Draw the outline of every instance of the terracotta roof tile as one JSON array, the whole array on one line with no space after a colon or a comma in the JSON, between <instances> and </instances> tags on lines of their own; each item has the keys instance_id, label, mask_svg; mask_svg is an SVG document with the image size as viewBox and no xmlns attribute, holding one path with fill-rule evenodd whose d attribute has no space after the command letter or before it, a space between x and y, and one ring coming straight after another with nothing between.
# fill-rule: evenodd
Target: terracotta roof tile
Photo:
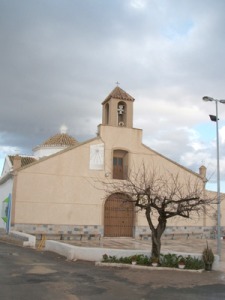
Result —
<instances>
[{"instance_id":1,"label":"terracotta roof tile","mask_svg":"<svg viewBox=\"0 0 225 300\"><path fill-rule=\"evenodd\" d=\"M41 146L71 146L78 145L79 143L77 140L65 133L61 133L53 136L46 140Z\"/></svg>"},{"instance_id":2,"label":"terracotta roof tile","mask_svg":"<svg viewBox=\"0 0 225 300\"><path fill-rule=\"evenodd\" d=\"M114 98L124 100L134 101L135 99L127 93L124 90L117 86L113 90L107 97L103 102L102 104L103 104L111 98Z\"/></svg>"},{"instance_id":3,"label":"terracotta roof tile","mask_svg":"<svg viewBox=\"0 0 225 300\"><path fill-rule=\"evenodd\" d=\"M22 167L29 164L33 163L33 162L37 160L33 157L27 156L20 156L21 160L21 167ZM8 156L12 165L13 165L13 160L16 155L10 155Z\"/></svg>"}]
</instances>

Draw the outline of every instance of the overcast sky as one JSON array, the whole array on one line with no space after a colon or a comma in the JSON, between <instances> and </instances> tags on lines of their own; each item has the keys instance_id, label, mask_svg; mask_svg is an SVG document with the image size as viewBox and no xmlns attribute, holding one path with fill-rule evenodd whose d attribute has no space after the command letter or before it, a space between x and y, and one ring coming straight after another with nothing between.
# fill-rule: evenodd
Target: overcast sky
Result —
<instances>
[{"instance_id":1,"label":"overcast sky","mask_svg":"<svg viewBox=\"0 0 225 300\"><path fill-rule=\"evenodd\" d=\"M97 126L101 121L101 103L116 85L119 80L120 87L135 98L134 109L134 127L143 129L143 142L148 146L196 172L203 163L208 168L209 188L216 189L216 123L209 120L209 114L215 114L215 102L202 102L204 94L218 99L225 99L225 17L225 0L64 0L0 0L0 158L1 164L6 154L32 154L32 149L51 136L59 132L63 124L69 128L68 133L81 142L96 135ZM221 190L225 193L225 105L219 103Z\"/></svg>"}]
</instances>

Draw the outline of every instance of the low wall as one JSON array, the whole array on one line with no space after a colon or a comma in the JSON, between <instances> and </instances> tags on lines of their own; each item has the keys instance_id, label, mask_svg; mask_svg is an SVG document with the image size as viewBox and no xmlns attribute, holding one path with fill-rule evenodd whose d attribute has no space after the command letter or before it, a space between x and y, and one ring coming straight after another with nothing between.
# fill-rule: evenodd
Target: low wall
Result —
<instances>
[{"instance_id":1,"label":"low wall","mask_svg":"<svg viewBox=\"0 0 225 300\"><path fill-rule=\"evenodd\" d=\"M23 245L24 247L28 247L35 248L36 242L36 237L32 235L21 232L15 231L10 231L10 235L11 235L16 238L23 241Z\"/></svg>"},{"instance_id":2,"label":"low wall","mask_svg":"<svg viewBox=\"0 0 225 300\"><path fill-rule=\"evenodd\" d=\"M87 247L75 246L62 243L55 241L50 240L46 240L45 245L45 250L55 252L65 257L70 260L78 260L76 259L91 261L100 261L102 260L102 256L105 254L112 256L122 257L138 254L142 254L150 256L149 255L149 251L139 250L119 249L103 248Z\"/></svg>"},{"instance_id":3,"label":"low wall","mask_svg":"<svg viewBox=\"0 0 225 300\"><path fill-rule=\"evenodd\" d=\"M137 254L141 254L145 255L150 256L149 251L145 250L137 250L121 249L101 248L89 247L85 247L70 245L62 243L56 241L46 240L45 246L45 250L55 252L65 257L69 260L75 260L80 259L78 260L97 261L101 261L104 254L112 256L121 257L131 256ZM201 258L202 254L196 253L191 253L193 254L181 252L172 252L178 255L188 256L189 255L197 258ZM220 270L220 266L219 259L218 255L215 255L215 258L212 269L215 270ZM165 254L169 252L161 252Z\"/></svg>"}]
</instances>

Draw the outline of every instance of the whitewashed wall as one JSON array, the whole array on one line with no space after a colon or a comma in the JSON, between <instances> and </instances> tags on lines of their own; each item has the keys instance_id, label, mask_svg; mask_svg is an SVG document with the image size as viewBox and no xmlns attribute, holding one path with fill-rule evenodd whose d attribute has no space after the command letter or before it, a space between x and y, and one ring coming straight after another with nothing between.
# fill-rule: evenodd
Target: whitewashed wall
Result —
<instances>
[{"instance_id":1,"label":"whitewashed wall","mask_svg":"<svg viewBox=\"0 0 225 300\"><path fill-rule=\"evenodd\" d=\"M6 228L6 224L5 223L2 219L2 217L4 214L3 209L4 211L4 208L3 201L8 197L9 193L12 193L13 181L12 177L11 179L10 177L7 181L0 185L0 228Z\"/></svg>"}]
</instances>

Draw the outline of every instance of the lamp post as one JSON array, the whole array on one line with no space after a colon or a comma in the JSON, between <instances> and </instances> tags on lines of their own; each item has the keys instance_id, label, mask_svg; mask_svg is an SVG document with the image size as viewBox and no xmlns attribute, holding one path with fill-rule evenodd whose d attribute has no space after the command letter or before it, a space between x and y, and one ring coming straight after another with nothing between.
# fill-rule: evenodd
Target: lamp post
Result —
<instances>
[{"instance_id":1,"label":"lamp post","mask_svg":"<svg viewBox=\"0 0 225 300\"><path fill-rule=\"evenodd\" d=\"M219 122L218 115L218 102L224 104L225 104L225 100L218 100L211 97L205 96L202 99L205 101L209 101L213 102L214 101L216 105L216 116L212 115L209 115L211 120L212 121L216 122L216 130L217 150L217 253L219 257L219 260L221 260L221 216L220 201L221 203L220 194L220 167L219 148L219 135L218 120Z\"/></svg>"}]
</instances>

